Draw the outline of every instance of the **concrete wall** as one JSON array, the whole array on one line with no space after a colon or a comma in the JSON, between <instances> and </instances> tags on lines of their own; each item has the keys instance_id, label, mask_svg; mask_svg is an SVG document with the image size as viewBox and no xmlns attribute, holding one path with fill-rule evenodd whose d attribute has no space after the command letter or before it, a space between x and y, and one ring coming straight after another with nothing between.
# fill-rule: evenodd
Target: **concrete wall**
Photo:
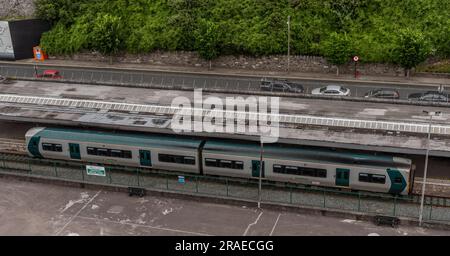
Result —
<instances>
[{"instance_id":1,"label":"concrete wall","mask_svg":"<svg viewBox=\"0 0 450 256\"><path fill-rule=\"evenodd\" d=\"M137 54L139 55L126 54L116 57L114 61L122 63L137 63L166 66L180 66L203 67L209 67L209 62L202 59L195 52L163 52L158 51L148 54ZM226 68L248 70L287 71L287 55L273 55L271 56L258 57L240 56L222 56L212 62L212 66L216 68ZM336 73L336 67L328 63L324 58L315 56L299 56L291 56L290 61L290 70L294 72ZM364 75L373 75L380 74L384 75L403 76L404 72L403 69L397 66L386 64L360 64L358 67L359 72ZM109 58L94 52L86 52L70 56L63 56L51 57L55 59L68 59L84 61L95 61L108 62ZM354 65L350 63L347 65L343 65L340 69L340 73L354 74Z\"/></svg>"},{"instance_id":2,"label":"concrete wall","mask_svg":"<svg viewBox=\"0 0 450 256\"><path fill-rule=\"evenodd\" d=\"M34 0L0 0L0 20L4 19L21 18L28 18L33 17L35 8L34 4Z\"/></svg>"}]
</instances>

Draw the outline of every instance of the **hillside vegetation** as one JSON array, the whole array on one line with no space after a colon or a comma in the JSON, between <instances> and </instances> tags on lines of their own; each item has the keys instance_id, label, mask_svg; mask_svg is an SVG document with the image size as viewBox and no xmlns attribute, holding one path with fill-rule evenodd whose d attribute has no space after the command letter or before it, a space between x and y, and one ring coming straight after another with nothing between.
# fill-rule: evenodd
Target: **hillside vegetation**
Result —
<instances>
[{"instance_id":1,"label":"hillside vegetation","mask_svg":"<svg viewBox=\"0 0 450 256\"><path fill-rule=\"evenodd\" d=\"M245 54L257 56L275 54L285 54L287 50L287 17L291 15L291 50L293 54L325 56L335 64L346 63L351 55L358 54L363 62L382 62L399 63L408 68L417 65L403 60L410 57L420 62L429 56L450 57L450 0L259 0L36 0L37 15L52 22L54 28L43 36L42 45L49 54L73 54L83 50L95 50L108 54L124 51L132 53L143 53L157 50L176 50L197 51L206 59L212 59L223 54Z\"/></svg>"}]
</instances>

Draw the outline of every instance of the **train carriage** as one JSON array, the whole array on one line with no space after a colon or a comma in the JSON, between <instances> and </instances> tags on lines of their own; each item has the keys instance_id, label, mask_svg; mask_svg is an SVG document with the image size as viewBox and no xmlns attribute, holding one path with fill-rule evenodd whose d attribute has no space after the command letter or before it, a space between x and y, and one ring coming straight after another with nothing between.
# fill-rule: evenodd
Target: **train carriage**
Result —
<instances>
[{"instance_id":1,"label":"train carriage","mask_svg":"<svg viewBox=\"0 0 450 256\"><path fill-rule=\"evenodd\" d=\"M220 140L200 140L182 137L155 135L139 135L65 129L43 128L33 128L26 133L26 140L28 152L31 157L69 160L116 165L131 166L209 175L259 179L260 163L260 147L257 143ZM262 178L273 181L288 182L327 187L333 187L405 195L411 193L412 167L411 160L392 156L381 156L340 152L326 149L313 149L286 145L270 144L264 146Z\"/></svg>"},{"instance_id":2,"label":"train carriage","mask_svg":"<svg viewBox=\"0 0 450 256\"><path fill-rule=\"evenodd\" d=\"M154 135L147 135L143 136L90 131L85 131L66 129L44 128L33 128L26 133L26 142L29 155L38 158L47 158L88 162L159 169L163 170L180 171L194 173L199 173L200 168L199 153L198 149L203 141L193 139L183 138L176 138Z\"/></svg>"},{"instance_id":3,"label":"train carriage","mask_svg":"<svg viewBox=\"0 0 450 256\"><path fill-rule=\"evenodd\" d=\"M411 168L411 160L407 159L389 156L379 156L337 152L329 150L306 149L298 147L291 147L276 145L266 145L264 148L262 177L268 180L297 183L320 186L344 188L396 194L408 194L410 190ZM207 141L202 149L203 165L203 173L211 175L219 175L252 178L259 178L260 162L260 147L256 144L245 144L216 141Z\"/></svg>"}]
</instances>

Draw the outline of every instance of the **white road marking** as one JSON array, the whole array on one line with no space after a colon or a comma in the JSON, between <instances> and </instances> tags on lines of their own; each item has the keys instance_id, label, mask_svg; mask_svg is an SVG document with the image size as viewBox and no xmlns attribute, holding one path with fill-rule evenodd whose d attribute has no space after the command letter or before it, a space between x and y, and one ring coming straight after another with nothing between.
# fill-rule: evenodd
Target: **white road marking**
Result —
<instances>
[{"instance_id":1,"label":"white road marking","mask_svg":"<svg viewBox=\"0 0 450 256\"><path fill-rule=\"evenodd\" d=\"M277 218L275 223L274 224L274 225L269 235L269 236L273 236L272 235L275 229L281 215L281 213L280 213Z\"/></svg>"},{"instance_id":2,"label":"white road marking","mask_svg":"<svg viewBox=\"0 0 450 256\"><path fill-rule=\"evenodd\" d=\"M206 236L212 236L212 235L204 233L194 232L176 229L170 228L165 228L152 226L129 222L130 221L124 222L126 221L116 221L108 219L103 219L95 218L91 217L77 216L77 218L90 220L107 222L112 223L124 225L135 226L143 227L147 228L173 232L184 233L193 235Z\"/></svg>"},{"instance_id":3,"label":"white road marking","mask_svg":"<svg viewBox=\"0 0 450 256\"><path fill-rule=\"evenodd\" d=\"M263 213L262 211L258 216L256 220L254 221L256 222L250 223L247 227L247 228L244 233L243 236L246 236L251 226L256 225L260 218Z\"/></svg>"},{"instance_id":4,"label":"white road marking","mask_svg":"<svg viewBox=\"0 0 450 256\"><path fill-rule=\"evenodd\" d=\"M102 190L99 190L83 207L75 214L71 217L67 223L57 232L56 231L56 235L58 235L72 222L74 218L78 216L82 210L84 210L87 206L88 205L100 194Z\"/></svg>"}]
</instances>

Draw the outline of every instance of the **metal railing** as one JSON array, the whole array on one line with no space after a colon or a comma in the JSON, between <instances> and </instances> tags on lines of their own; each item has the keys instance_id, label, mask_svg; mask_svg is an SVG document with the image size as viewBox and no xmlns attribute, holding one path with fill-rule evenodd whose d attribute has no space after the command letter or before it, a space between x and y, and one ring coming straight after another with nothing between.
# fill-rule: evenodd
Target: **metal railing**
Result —
<instances>
[{"instance_id":1,"label":"metal railing","mask_svg":"<svg viewBox=\"0 0 450 256\"><path fill-rule=\"evenodd\" d=\"M149 190L168 191L194 195L202 195L241 200L258 201L258 183L253 180L248 180L166 172L146 169L115 166L105 166L106 172L105 177L87 175L85 163L36 159L23 156L7 154L0 154L0 173L26 176L47 178L84 183L141 188ZM262 202L287 205L356 212L398 217L419 218L419 196L395 196L373 193L354 193L322 188L315 188L302 185L286 183L273 183L265 181L262 186L261 194ZM443 198L427 196L425 201L424 220L436 221L450 224L450 198ZM179 179L181 174L184 178L182 183Z\"/></svg>"},{"instance_id":2,"label":"metal railing","mask_svg":"<svg viewBox=\"0 0 450 256\"><path fill-rule=\"evenodd\" d=\"M122 86L149 88L187 90L200 89L213 92L246 93L284 96L303 97L310 96L312 89L326 84L313 82L314 86L306 85L304 93L285 93L266 91L262 92L260 88L260 80L256 78L231 78L207 76L202 77L193 75L172 73L160 74L150 71L117 70L104 68L87 70L82 68L50 66L38 67L38 73L42 73L46 69L50 69L54 68L60 71L61 79L56 79L36 78L34 66L30 65L0 65L0 75L7 77L18 79L45 81L55 81L86 84L92 84ZM378 102L399 102L394 100L364 98L365 94L372 88L354 88L351 93L353 99L355 97L365 101ZM422 89L418 89L408 88L409 93L426 91L432 88ZM414 104L425 105L429 105L434 103L417 102ZM331 98L328 96L314 96L317 98ZM337 97L343 99L348 97Z\"/></svg>"}]
</instances>

